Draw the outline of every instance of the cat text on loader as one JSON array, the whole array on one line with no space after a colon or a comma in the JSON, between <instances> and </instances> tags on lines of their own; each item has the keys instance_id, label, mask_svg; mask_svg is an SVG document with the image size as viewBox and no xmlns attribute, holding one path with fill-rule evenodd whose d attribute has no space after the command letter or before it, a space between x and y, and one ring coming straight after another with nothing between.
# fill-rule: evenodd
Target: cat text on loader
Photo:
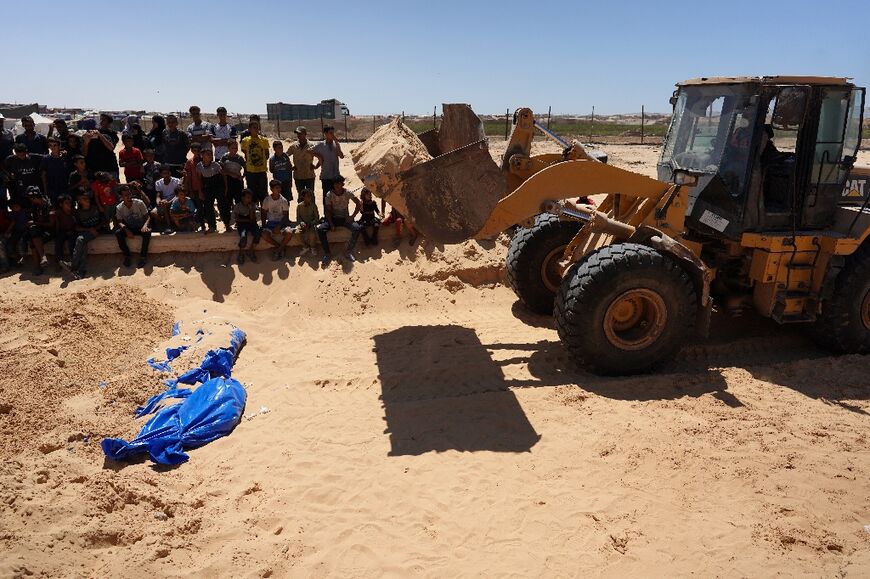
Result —
<instances>
[{"instance_id":1,"label":"cat text on loader","mask_svg":"<svg viewBox=\"0 0 870 579\"><path fill-rule=\"evenodd\" d=\"M863 185L870 177L870 168L854 167L860 141L865 91L842 77L766 77L700 78L679 83L672 99L673 116L658 167L658 180L583 158L534 165L526 150L506 153L502 168L506 183L514 183L473 237L486 238L519 224L508 253L508 277L515 292L528 307L539 312L553 311L559 336L574 358L590 370L606 374L646 372L674 355L693 332L706 334L714 299L721 308L751 307L780 323L809 323L823 345L838 352L870 353L870 196ZM607 194L597 209L567 200L598 194ZM473 196L475 183L453 183ZM438 231L423 232L437 239Z\"/></svg>"}]
</instances>

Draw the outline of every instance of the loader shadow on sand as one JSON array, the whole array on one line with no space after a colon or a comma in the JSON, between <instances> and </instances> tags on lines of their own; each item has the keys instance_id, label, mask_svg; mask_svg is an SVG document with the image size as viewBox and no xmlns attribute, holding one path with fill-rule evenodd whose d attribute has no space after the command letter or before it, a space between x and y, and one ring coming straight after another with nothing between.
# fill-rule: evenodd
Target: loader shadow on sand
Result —
<instances>
[{"instance_id":1,"label":"loader shadow on sand","mask_svg":"<svg viewBox=\"0 0 870 579\"><path fill-rule=\"evenodd\" d=\"M501 366L494 361L473 329L453 325L443 326L407 326L374 337L388 434L391 442L390 456L417 455L433 451L457 450L461 451L526 452L540 439L507 384Z\"/></svg>"}]
</instances>

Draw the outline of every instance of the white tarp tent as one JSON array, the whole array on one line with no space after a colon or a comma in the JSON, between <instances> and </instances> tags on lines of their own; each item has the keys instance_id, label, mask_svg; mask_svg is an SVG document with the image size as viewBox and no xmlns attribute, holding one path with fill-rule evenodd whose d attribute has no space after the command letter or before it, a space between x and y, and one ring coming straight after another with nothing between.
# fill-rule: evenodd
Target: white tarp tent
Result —
<instances>
[{"instance_id":1,"label":"white tarp tent","mask_svg":"<svg viewBox=\"0 0 870 579\"><path fill-rule=\"evenodd\" d=\"M35 124L35 130L36 132L45 136L47 135L50 127L54 121L54 119L43 116L37 113L33 113L29 115L33 120ZM24 132L23 126L20 119L15 121L14 125L10 126L12 119L6 119L6 127L11 129L14 135L16 136Z\"/></svg>"}]
</instances>

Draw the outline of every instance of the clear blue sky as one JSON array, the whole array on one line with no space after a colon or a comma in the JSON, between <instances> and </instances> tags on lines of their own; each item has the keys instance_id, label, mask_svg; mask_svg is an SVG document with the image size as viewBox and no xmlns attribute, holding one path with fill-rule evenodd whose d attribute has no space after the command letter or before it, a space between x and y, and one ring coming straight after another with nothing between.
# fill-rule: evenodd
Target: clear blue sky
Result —
<instances>
[{"instance_id":1,"label":"clear blue sky","mask_svg":"<svg viewBox=\"0 0 870 579\"><path fill-rule=\"evenodd\" d=\"M705 75L804 74L853 76L860 85L870 84L870 0L838 1L768 0L714 2L666 0L645 4L620 0L512 2L454 1L315 1L263 2L258 0L190 2L131 2L43 0L3 3L2 26L7 49L3 59L0 101L37 102L55 106L79 106L112 109L180 110L195 103L210 111L221 105L238 112L263 112L267 101L314 103L332 97L345 101L353 114L428 113L440 102L470 102L479 113L495 113L525 105L544 112L550 104L555 113L587 113L594 104L597 112L608 113L669 110L668 99L676 80Z\"/></svg>"}]
</instances>

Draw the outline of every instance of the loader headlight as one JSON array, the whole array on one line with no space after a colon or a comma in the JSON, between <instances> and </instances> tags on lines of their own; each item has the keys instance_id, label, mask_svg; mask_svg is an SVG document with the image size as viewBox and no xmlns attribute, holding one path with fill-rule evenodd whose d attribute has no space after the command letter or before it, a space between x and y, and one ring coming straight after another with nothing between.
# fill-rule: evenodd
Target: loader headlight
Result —
<instances>
[{"instance_id":1,"label":"loader headlight","mask_svg":"<svg viewBox=\"0 0 870 579\"><path fill-rule=\"evenodd\" d=\"M697 185L698 181L697 175L684 171L675 171L674 173L673 182L678 185L683 186L693 186Z\"/></svg>"}]
</instances>

